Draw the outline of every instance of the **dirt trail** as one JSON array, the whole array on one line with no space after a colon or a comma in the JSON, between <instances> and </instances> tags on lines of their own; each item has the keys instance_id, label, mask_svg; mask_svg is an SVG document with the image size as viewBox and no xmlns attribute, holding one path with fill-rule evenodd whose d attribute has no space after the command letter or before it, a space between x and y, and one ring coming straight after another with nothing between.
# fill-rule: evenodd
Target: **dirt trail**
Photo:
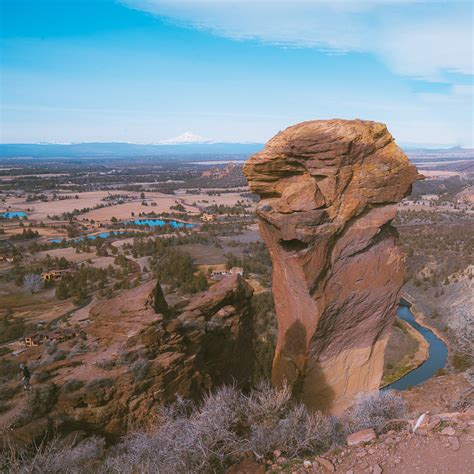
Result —
<instances>
[{"instance_id":1,"label":"dirt trail","mask_svg":"<svg viewBox=\"0 0 474 474\"><path fill-rule=\"evenodd\" d=\"M426 435L421 435L405 433L390 435L380 439L372 445L364 446L351 451L346 455L341 455L333 461L336 467L335 472L358 474L370 472L406 474L417 473L441 473L464 474L474 473L474 425L460 430L456 429L455 436L447 436L437 433Z\"/></svg>"}]
</instances>

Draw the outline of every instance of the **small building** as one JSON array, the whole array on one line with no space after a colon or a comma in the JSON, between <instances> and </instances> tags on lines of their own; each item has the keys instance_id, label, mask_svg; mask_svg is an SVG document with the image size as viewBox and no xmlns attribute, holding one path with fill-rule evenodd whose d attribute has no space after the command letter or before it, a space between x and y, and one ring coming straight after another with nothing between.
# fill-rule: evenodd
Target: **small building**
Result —
<instances>
[{"instance_id":1,"label":"small building","mask_svg":"<svg viewBox=\"0 0 474 474\"><path fill-rule=\"evenodd\" d=\"M40 333L36 333L32 335L24 337L24 343L26 347L36 347L40 345L44 344L50 341L54 341L59 343L67 340L74 339L77 335L76 331L72 329L67 328L63 329L59 329L49 332Z\"/></svg>"},{"instance_id":2,"label":"small building","mask_svg":"<svg viewBox=\"0 0 474 474\"><path fill-rule=\"evenodd\" d=\"M228 271L224 270L215 270L211 272L211 277L215 279L219 279L229 275L231 274Z\"/></svg>"},{"instance_id":3,"label":"small building","mask_svg":"<svg viewBox=\"0 0 474 474\"><path fill-rule=\"evenodd\" d=\"M234 267L229 270L216 270L212 271L211 276L211 278L217 279L221 279L228 276L235 275L239 275L243 276L244 272L243 268L239 267Z\"/></svg>"},{"instance_id":4,"label":"small building","mask_svg":"<svg viewBox=\"0 0 474 474\"><path fill-rule=\"evenodd\" d=\"M13 263L14 259L14 257L12 256L0 256L0 261L6 262L9 263Z\"/></svg>"},{"instance_id":5,"label":"small building","mask_svg":"<svg viewBox=\"0 0 474 474\"><path fill-rule=\"evenodd\" d=\"M46 334L44 334L37 333L32 335L24 337L24 343L26 347L36 347L49 341L49 336Z\"/></svg>"},{"instance_id":6,"label":"small building","mask_svg":"<svg viewBox=\"0 0 474 474\"><path fill-rule=\"evenodd\" d=\"M215 214L203 213L201 219L205 222L210 222L215 220L216 218Z\"/></svg>"},{"instance_id":7,"label":"small building","mask_svg":"<svg viewBox=\"0 0 474 474\"><path fill-rule=\"evenodd\" d=\"M48 334L50 340L58 342L63 342L74 338L78 335L77 334L74 330L67 328L63 329L58 329Z\"/></svg>"},{"instance_id":8,"label":"small building","mask_svg":"<svg viewBox=\"0 0 474 474\"><path fill-rule=\"evenodd\" d=\"M70 272L70 270L52 270L45 272L41 273L41 278L45 281L60 281L65 274Z\"/></svg>"}]
</instances>

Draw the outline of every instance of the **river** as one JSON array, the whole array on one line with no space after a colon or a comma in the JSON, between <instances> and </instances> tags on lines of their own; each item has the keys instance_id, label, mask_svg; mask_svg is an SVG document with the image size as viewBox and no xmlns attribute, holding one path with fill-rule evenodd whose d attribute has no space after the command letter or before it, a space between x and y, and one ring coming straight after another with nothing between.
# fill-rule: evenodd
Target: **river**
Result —
<instances>
[{"instance_id":1,"label":"river","mask_svg":"<svg viewBox=\"0 0 474 474\"><path fill-rule=\"evenodd\" d=\"M444 368L447 362L448 356L448 350L446 344L440 339L429 329L419 324L416 320L409 306L404 305L400 305L397 311L398 317L402 319L412 326L416 330L425 338L429 345L429 352L428 359L418 367L405 375L398 380L387 386L383 389L405 390L421 383L433 377L439 369Z\"/></svg>"}]
</instances>

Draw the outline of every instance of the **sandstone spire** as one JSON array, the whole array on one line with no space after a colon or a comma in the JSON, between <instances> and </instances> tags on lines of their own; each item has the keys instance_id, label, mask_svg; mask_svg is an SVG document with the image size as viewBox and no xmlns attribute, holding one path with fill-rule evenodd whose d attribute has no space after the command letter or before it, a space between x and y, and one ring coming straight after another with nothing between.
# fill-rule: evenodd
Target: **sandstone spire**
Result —
<instances>
[{"instance_id":1,"label":"sandstone spire","mask_svg":"<svg viewBox=\"0 0 474 474\"><path fill-rule=\"evenodd\" d=\"M420 177L383 124L365 121L330 120L305 122L288 128L271 139L262 151L254 155L245 166L244 171L252 191L261 196L258 211L261 234L269 249L273 264L273 291L278 322L278 338L273 367L273 383L280 386L286 379L296 395L311 407L339 413L350 405L358 392L377 389L382 375L384 351L393 321L404 276L404 259L396 244L396 231L390 223L396 214L397 203L410 192L412 183Z\"/></svg>"}]
</instances>

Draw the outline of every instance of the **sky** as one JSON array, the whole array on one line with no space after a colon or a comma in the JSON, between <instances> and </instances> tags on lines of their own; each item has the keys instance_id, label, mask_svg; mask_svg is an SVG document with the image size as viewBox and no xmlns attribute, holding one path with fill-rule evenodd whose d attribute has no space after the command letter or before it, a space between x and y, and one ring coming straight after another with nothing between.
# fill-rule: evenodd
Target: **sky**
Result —
<instances>
[{"instance_id":1,"label":"sky","mask_svg":"<svg viewBox=\"0 0 474 474\"><path fill-rule=\"evenodd\" d=\"M314 119L357 118L385 122L398 143L415 146L473 146L473 0L363 0L0 0L0 70L0 143L119 141L141 143L192 141L265 142L277 132L297 122Z\"/></svg>"}]
</instances>

